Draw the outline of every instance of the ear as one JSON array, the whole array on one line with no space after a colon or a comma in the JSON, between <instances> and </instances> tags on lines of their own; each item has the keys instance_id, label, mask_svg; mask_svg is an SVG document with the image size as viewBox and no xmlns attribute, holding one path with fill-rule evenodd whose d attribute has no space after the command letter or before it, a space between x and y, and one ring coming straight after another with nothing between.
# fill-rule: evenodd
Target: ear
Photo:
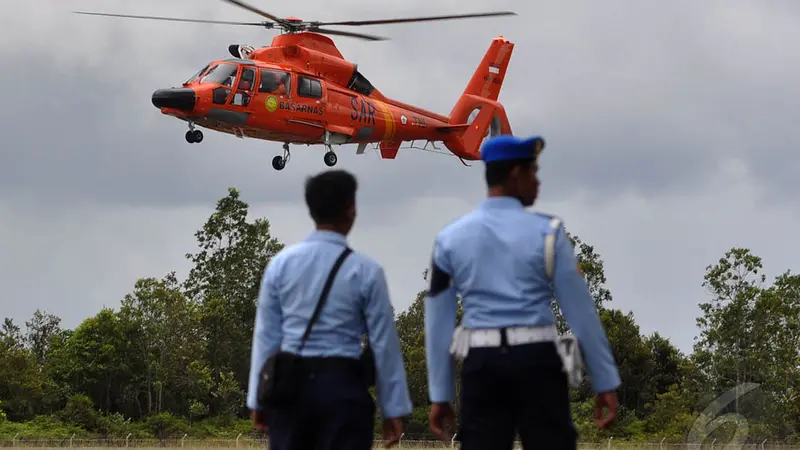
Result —
<instances>
[{"instance_id":1,"label":"ear","mask_svg":"<svg viewBox=\"0 0 800 450\"><path fill-rule=\"evenodd\" d=\"M509 182L513 185L513 189L518 189L522 188L522 185L525 175L523 172L524 171L523 166L519 165L515 165L509 173Z\"/></svg>"},{"instance_id":2,"label":"ear","mask_svg":"<svg viewBox=\"0 0 800 450\"><path fill-rule=\"evenodd\" d=\"M520 176L520 174L521 166L517 165L516 165L510 170L509 175L509 179L512 180L518 180Z\"/></svg>"}]
</instances>

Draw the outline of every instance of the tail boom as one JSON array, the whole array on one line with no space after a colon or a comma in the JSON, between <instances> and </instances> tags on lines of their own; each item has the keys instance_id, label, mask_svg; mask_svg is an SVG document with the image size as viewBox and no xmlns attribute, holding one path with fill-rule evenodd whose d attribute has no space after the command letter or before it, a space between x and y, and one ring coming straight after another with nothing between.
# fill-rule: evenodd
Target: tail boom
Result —
<instances>
[{"instance_id":1,"label":"tail boom","mask_svg":"<svg viewBox=\"0 0 800 450\"><path fill-rule=\"evenodd\" d=\"M512 134L505 109L501 103L497 101L507 70L514 44L501 37L495 37L489 47L462 94L447 117L382 95L374 92L370 99L384 109L393 122L399 118L399 124L394 126L379 143L382 159L396 159L401 142L411 140L435 140L442 141L447 149L463 160L480 160L480 146L487 135ZM370 137L361 138L354 136L353 142L372 142ZM362 154L366 145L360 145L358 152ZM477 111L474 120L470 120L470 116ZM431 131L435 132L434 137L439 139L432 139Z\"/></svg>"}]
</instances>

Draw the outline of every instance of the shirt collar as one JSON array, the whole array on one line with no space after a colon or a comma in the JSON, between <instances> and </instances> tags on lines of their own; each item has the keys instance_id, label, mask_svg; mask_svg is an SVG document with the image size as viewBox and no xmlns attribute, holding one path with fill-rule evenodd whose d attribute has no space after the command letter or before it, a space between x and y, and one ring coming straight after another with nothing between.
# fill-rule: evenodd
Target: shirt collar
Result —
<instances>
[{"instance_id":1,"label":"shirt collar","mask_svg":"<svg viewBox=\"0 0 800 450\"><path fill-rule=\"evenodd\" d=\"M345 236L339 233L331 231L325 230L314 230L307 238L307 240L312 241L323 241L340 244L347 245L347 240Z\"/></svg>"},{"instance_id":2,"label":"shirt collar","mask_svg":"<svg viewBox=\"0 0 800 450\"><path fill-rule=\"evenodd\" d=\"M506 196L501 197L490 197L484 200L480 206L484 209L524 209L522 203L517 199L512 197Z\"/></svg>"}]
</instances>

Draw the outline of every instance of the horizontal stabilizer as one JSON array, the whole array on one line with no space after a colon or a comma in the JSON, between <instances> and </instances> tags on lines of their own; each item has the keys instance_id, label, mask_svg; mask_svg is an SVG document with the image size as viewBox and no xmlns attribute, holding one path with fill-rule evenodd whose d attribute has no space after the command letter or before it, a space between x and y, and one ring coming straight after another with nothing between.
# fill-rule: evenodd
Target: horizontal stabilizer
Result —
<instances>
[{"instance_id":1,"label":"horizontal stabilizer","mask_svg":"<svg viewBox=\"0 0 800 450\"><path fill-rule=\"evenodd\" d=\"M470 124L454 124L456 125L451 125L436 127L436 132L464 132L469 128Z\"/></svg>"}]
</instances>

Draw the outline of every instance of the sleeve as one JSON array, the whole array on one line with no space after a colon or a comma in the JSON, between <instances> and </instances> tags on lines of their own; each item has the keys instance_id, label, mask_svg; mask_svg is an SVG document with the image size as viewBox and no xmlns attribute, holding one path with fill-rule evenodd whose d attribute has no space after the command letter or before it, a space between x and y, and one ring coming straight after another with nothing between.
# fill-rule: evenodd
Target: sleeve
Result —
<instances>
[{"instance_id":1,"label":"sleeve","mask_svg":"<svg viewBox=\"0 0 800 450\"><path fill-rule=\"evenodd\" d=\"M455 393L454 362L449 350L456 324L457 302L456 289L452 281L452 270L438 236L433 249L430 273L430 285L425 301L424 315L425 329L425 344L428 376L429 396L432 403L442 403L454 401Z\"/></svg>"},{"instance_id":2,"label":"sleeve","mask_svg":"<svg viewBox=\"0 0 800 450\"><path fill-rule=\"evenodd\" d=\"M569 327L577 338L585 360L590 381L596 393L614 391L621 383L617 367L604 329L600 320L594 303L585 280L580 272L573 248L563 228L559 227L556 231L553 282L557 300Z\"/></svg>"},{"instance_id":3,"label":"sleeve","mask_svg":"<svg viewBox=\"0 0 800 450\"><path fill-rule=\"evenodd\" d=\"M252 410L260 409L257 403L257 393L260 371L267 357L277 352L280 346L282 335L282 313L276 287L277 275L276 261L273 259L268 265L262 278L257 304L256 317L254 328L251 355L251 364L247 397L247 406Z\"/></svg>"},{"instance_id":4,"label":"sleeve","mask_svg":"<svg viewBox=\"0 0 800 450\"><path fill-rule=\"evenodd\" d=\"M372 272L366 285L364 312L369 340L374 353L377 376L376 384L383 418L403 417L412 414L412 405L408 388L405 367L400 348L398 335L384 271L381 267L377 267Z\"/></svg>"}]
</instances>

